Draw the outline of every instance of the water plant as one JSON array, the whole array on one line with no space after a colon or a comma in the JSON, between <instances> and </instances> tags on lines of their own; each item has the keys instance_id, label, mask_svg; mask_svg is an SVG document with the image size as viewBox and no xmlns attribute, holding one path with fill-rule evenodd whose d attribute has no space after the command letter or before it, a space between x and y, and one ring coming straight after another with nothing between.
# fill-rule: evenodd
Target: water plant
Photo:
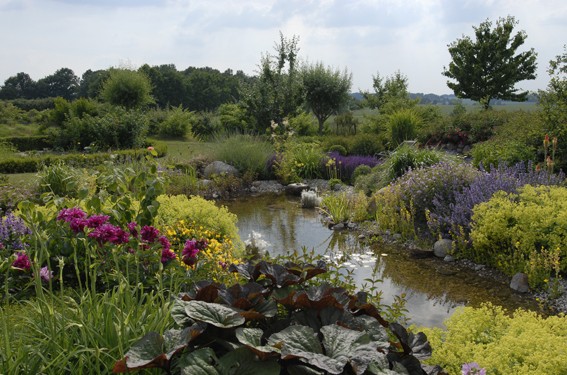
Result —
<instances>
[{"instance_id":1,"label":"water plant","mask_svg":"<svg viewBox=\"0 0 567 375\"><path fill-rule=\"evenodd\" d=\"M344 289L327 285L310 285L309 280L326 271L325 263L309 264L288 263L283 265L262 261L255 264L249 263L229 267L233 272L237 272L245 282L229 286L208 281L197 282L188 293L183 293L173 302L172 315L177 327L162 333L150 332L132 346L123 358L116 362L113 371L119 373L158 367L167 373L191 373L198 370L214 374L240 373L287 374L425 374L419 361L432 353L425 335L410 333L398 323L387 322L376 307L368 302L365 292L351 295Z\"/></svg>"}]
</instances>

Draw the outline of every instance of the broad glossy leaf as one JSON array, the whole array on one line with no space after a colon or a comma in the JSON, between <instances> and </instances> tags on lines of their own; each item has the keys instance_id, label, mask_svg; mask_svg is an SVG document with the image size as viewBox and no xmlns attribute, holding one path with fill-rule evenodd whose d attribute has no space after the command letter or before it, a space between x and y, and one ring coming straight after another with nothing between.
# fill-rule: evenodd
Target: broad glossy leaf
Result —
<instances>
[{"instance_id":1,"label":"broad glossy leaf","mask_svg":"<svg viewBox=\"0 0 567 375\"><path fill-rule=\"evenodd\" d=\"M296 309L311 308L319 310L328 307L334 307L338 309L344 309L344 304L348 304L349 299L345 294L345 290L341 288L333 288L326 284L310 287L306 291L296 292L294 300L294 308Z\"/></svg>"},{"instance_id":2,"label":"broad glossy leaf","mask_svg":"<svg viewBox=\"0 0 567 375\"><path fill-rule=\"evenodd\" d=\"M220 289L224 288L224 285L208 280L202 280L195 283L189 292L182 295L181 298L185 301L196 300L208 302L215 302L218 296L219 290Z\"/></svg>"},{"instance_id":3,"label":"broad glossy leaf","mask_svg":"<svg viewBox=\"0 0 567 375\"><path fill-rule=\"evenodd\" d=\"M229 352L222 357L220 361L227 374L236 375L280 375L281 367L276 358L273 358L269 360L258 360L253 352L244 347L242 347Z\"/></svg>"},{"instance_id":4,"label":"broad glossy leaf","mask_svg":"<svg viewBox=\"0 0 567 375\"><path fill-rule=\"evenodd\" d=\"M189 301L185 306L185 311L189 317L197 321L201 321L222 328L229 328L238 326L245 323L245 318L243 317L236 311L231 308L215 303L211 303L200 301Z\"/></svg>"},{"instance_id":5,"label":"broad glossy leaf","mask_svg":"<svg viewBox=\"0 0 567 375\"><path fill-rule=\"evenodd\" d=\"M181 351L192 341L202 333L203 333L206 328L206 324L202 323L196 323L189 327L182 330L169 330L164 333L164 342L168 361L174 355Z\"/></svg>"},{"instance_id":6,"label":"broad glossy leaf","mask_svg":"<svg viewBox=\"0 0 567 375\"><path fill-rule=\"evenodd\" d=\"M293 325L287 327L281 331L273 334L268 339L267 345L271 346L278 349L282 349L282 357L284 357L283 350L285 345L288 353L291 351L301 351L319 353L323 353L321 345L314 330L310 327L299 325Z\"/></svg>"},{"instance_id":7,"label":"broad glossy leaf","mask_svg":"<svg viewBox=\"0 0 567 375\"><path fill-rule=\"evenodd\" d=\"M356 317L353 322L354 323L353 328L367 333L372 341L378 342L378 348L386 350L390 346L389 337L387 330L375 319L371 317L366 315L361 315L363 316Z\"/></svg>"},{"instance_id":8,"label":"broad glossy leaf","mask_svg":"<svg viewBox=\"0 0 567 375\"><path fill-rule=\"evenodd\" d=\"M385 356L377 351L378 343L371 341L369 337L366 333L353 330L335 324L322 327L321 332L324 337L323 342L327 355L343 364L343 368L349 362L356 375L360 375L364 373L371 362L378 361Z\"/></svg>"},{"instance_id":9,"label":"broad glossy leaf","mask_svg":"<svg viewBox=\"0 0 567 375\"><path fill-rule=\"evenodd\" d=\"M295 285L301 282L301 278L289 272L284 266L277 264L273 264L263 261L258 263L257 267L260 274L271 280L273 285L280 287L284 287L290 285Z\"/></svg>"},{"instance_id":10,"label":"broad glossy leaf","mask_svg":"<svg viewBox=\"0 0 567 375\"><path fill-rule=\"evenodd\" d=\"M249 262L248 263L238 264L232 264L228 267L229 272L234 272L239 273L243 277L250 281L256 281L260 274L259 274L256 266L253 263Z\"/></svg>"},{"instance_id":11,"label":"broad glossy leaf","mask_svg":"<svg viewBox=\"0 0 567 375\"><path fill-rule=\"evenodd\" d=\"M189 325L193 324L193 320L189 317L185 311L185 307L188 302L178 298L174 300L172 308L171 315L174 320L178 326L183 327L189 326Z\"/></svg>"},{"instance_id":12,"label":"broad glossy leaf","mask_svg":"<svg viewBox=\"0 0 567 375\"><path fill-rule=\"evenodd\" d=\"M269 289L265 289L261 284L253 282L242 285L236 284L229 288L219 291L219 297L221 301L228 305L244 310L248 310L254 307L258 303L265 301L264 295L268 295L270 293Z\"/></svg>"},{"instance_id":13,"label":"broad glossy leaf","mask_svg":"<svg viewBox=\"0 0 567 375\"><path fill-rule=\"evenodd\" d=\"M262 345L261 338L264 333L261 329L257 328L238 328L235 332L237 340L258 355L264 358L267 357L265 354L269 354L275 352L279 353L281 351L275 347L271 346L266 346Z\"/></svg>"},{"instance_id":14,"label":"broad glossy leaf","mask_svg":"<svg viewBox=\"0 0 567 375\"><path fill-rule=\"evenodd\" d=\"M164 340L162 336L155 332L150 332L132 346L126 354L124 359L116 363L113 370L115 372L126 372L131 369L155 368L156 367L165 368L168 361L164 351Z\"/></svg>"},{"instance_id":15,"label":"broad glossy leaf","mask_svg":"<svg viewBox=\"0 0 567 375\"><path fill-rule=\"evenodd\" d=\"M289 272L294 274L300 277L304 280L308 280L320 274L328 272L327 271L326 263L323 261L318 261L315 265L307 263L297 264L292 262L288 262L284 265L288 270Z\"/></svg>"},{"instance_id":16,"label":"broad glossy leaf","mask_svg":"<svg viewBox=\"0 0 567 375\"><path fill-rule=\"evenodd\" d=\"M213 350L209 348L203 348L192 352L182 355L180 359L176 364L176 368L179 369L181 375L223 375L227 373L223 371L223 367L219 365L219 362Z\"/></svg>"}]
</instances>

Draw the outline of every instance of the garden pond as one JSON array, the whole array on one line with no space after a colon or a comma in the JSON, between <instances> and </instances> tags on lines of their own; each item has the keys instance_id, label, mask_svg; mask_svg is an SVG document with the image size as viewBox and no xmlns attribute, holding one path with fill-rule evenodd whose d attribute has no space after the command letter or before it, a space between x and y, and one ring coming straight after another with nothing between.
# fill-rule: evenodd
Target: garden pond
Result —
<instances>
[{"instance_id":1,"label":"garden pond","mask_svg":"<svg viewBox=\"0 0 567 375\"><path fill-rule=\"evenodd\" d=\"M382 292L382 303L388 305L395 301L396 296L405 295L407 314L410 324L431 327L441 327L444 320L450 316L458 306L478 306L484 302L489 302L513 310L520 307L538 311L538 307L532 299L511 290L506 282L484 276L472 269L455 263L449 263L436 258L415 259L406 248L399 245L369 244L359 239L360 233L352 230L335 231L328 228L318 210L301 208L299 197L281 195L264 195L219 202L238 217L238 227L241 238L245 241L253 239L272 256L291 254L294 250L299 251L305 248L330 260L337 261L343 265L341 272L350 272L358 287L370 284L369 280L382 280L376 285Z\"/></svg>"}]
</instances>

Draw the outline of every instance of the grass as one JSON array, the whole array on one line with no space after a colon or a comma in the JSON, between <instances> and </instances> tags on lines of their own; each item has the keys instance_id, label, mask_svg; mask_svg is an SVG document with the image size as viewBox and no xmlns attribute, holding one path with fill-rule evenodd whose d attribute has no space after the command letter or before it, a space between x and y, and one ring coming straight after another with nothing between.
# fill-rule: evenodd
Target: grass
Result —
<instances>
[{"instance_id":1,"label":"grass","mask_svg":"<svg viewBox=\"0 0 567 375\"><path fill-rule=\"evenodd\" d=\"M21 136L26 136L37 135L38 133L39 126L35 124L0 124L0 137Z\"/></svg>"},{"instance_id":2,"label":"grass","mask_svg":"<svg viewBox=\"0 0 567 375\"><path fill-rule=\"evenodd\" d=\"M168 152L167 156L176 160L181 161L185 161L200 155L207 157L212 157L215 153L215 142L202 142L194 140L187 141L173 140L164 140L163 142L167 144Z\"/></svg>"}]
</instances>

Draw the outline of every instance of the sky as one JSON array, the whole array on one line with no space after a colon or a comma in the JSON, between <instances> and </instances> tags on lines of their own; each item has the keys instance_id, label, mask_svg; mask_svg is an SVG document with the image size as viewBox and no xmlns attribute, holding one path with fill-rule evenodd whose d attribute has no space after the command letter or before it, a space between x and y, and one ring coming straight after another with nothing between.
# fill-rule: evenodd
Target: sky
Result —
<instances>
[{"instance_id":1,"label":"sky","mask_svg":"<svg viewBox=\"0 0 567 375\"><path fill-rule=\"evenodd\" d=\"M519 82L516 87L525 90L545 89L549 80L547 71L549 60L562 53L567 40L567 1L562 0L147 0L0 0L0 86L10 77L24 71L37 81L63 67L72 69L79 77L88 69L95 70L116 67L138 68L142 65L174 64L179 71L190 67L210 67L223 71L227 69L240 70L249 75L255 75L263 54L272 53L281 33L287 38L298 36L299 58L306 63L322 62L326 66L352 73L353 79L352 91L372 90L372 79L374 75L391 76L398 70L407 77L410 92L451 94L442 71L451 61L447 46L465 35L474 37L473 27L488 19L494 22L501 17L514 16L518 23L514 31L524 30L528 37L519 52L534 48L538 55L537 80Z\"/></svg>"}]
</instances>

